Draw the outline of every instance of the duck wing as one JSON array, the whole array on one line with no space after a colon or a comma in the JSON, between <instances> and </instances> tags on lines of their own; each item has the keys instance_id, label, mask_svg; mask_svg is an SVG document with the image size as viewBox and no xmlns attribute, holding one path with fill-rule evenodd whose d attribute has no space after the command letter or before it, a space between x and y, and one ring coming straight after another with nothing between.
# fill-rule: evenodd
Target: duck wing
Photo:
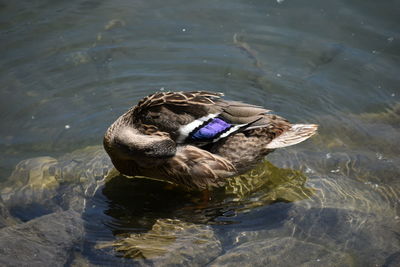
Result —
<instances>
[{"instance_id":1,"label":"duck wing","mask_svg":"<svg viewBox=\"0 0 400 267\"><path fill-rule=\"evenodd\" d=\"M316 125L302 125L292 126L286 119L270 113L271 111L259 106L244 103L237 101L229 101L221 99L222 93L218 93L202 91L196 91L194 92L158 92L142 99L134 109L133 114L137 122L137 128L142 129L143 134L152 134L157 131L168 133L172 140L179 144L191 143L200 146L216 142L233 134L239 132L244 132L260 128L267 128L267 133L264 129L263 134L268 134L271 140L276 140L267 147L271 149L292 145L300 142L308 138L316 131ZM286 135L281 135L284 131Z\"/></svg>"},{"instance_id":2,"label":"duck wing","mask_svg":"<svg viewBox=\"0 0 400 267\"><path fill-rule=\"evenodd\" d=\"M216 100L223 95L220 93L216 93L199 91L197 92L158 92L148 96L141 100L131 113L135 126L145 134L152 134L152 130L154 133L154 127L159 131L165 132L169 134L174 141L180 136L180 128L188 124L197 120L205 120L203 118L207 117L213 106L216 106ZM153 129L148 131L147 129Z\"/></svg>"},{"instance_id":3,"label":"duck wing","mask_svg":"<svg viewBox=\"0 0 400 267\"><path fill-rule=\"evenodd\" d=\"M176 143L194 143L201 145L213 143L234 133L240 131L253 129L267 126L271 124L271 118L277 118L277 116L267 114L271 111L261 107L236 101L227 101L220 98L224 94L201 91L195 92L159 92L149 96L140 101L133 111L133 114L137 121L137 127L145 130L141 131L146 134L151 134L151 132L146 133L146 129L155 128L149 126L155 126L157 130L167 132ZM287 120L280 118L283 123Z\"/></svg>"}]
</instances>

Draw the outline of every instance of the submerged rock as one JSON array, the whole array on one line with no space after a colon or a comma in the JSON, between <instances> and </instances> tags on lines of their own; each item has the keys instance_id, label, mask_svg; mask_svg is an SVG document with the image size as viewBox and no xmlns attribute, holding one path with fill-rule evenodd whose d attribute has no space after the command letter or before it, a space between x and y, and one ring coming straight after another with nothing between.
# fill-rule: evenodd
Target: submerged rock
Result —
<instances>
[{"instance_id":1,"label":"submerged rock","mask_svg":"<svg viewBox=\"0 0 400 267\"><path fill-rule=\"evenodd\" d=\"M321 127L320 134L310 140L326 151L360 151L362 154L368 151L372 151L390 157L395 157L399 154L400 150L397 144L400 139L400 102L386 109L372 113L349 114L345 113L332 115L326 115L319 119L324 122L324 127Z\"/></svg>"},{"instance_id":2,"label":"submerged rock","mask_svg":"<svg viewBox=\"0 0 400 267\"><path fill-rule=\"evenodd\" d=\"M110 160L101 147L89 147L68 154L58 159L47 157L41 157L24 160L18 164L10 177L0 185L0 226L4 227L0 231L0 265L5 266L57 266L63 266L71 260L71 252L76 249L80 249L85 234L83 222L81 215L85 208L86 198L91 196L102 182L112 167Z\"/></svg>"},{"instance_id":3,"label":"submerged rock","mask_svg":"<svg viewBox=\"0 0 400 267\"><path fill-rule=\"evenodd\" d=\"M287 212L280 214L271 208L277 204L258 210L253 210L247 215L262 221L263 225L254 229L253 225L249 224L225 233L230 247L226 254L216 259L215 264L222 265L232 263L236 260L245 264L247 253L260 266L382 266L387 262L391 263L398 257L397 253L400 249L398 241L398 228L400 221L398 214L398 203L400 188L400 183L394 179L398 178L398 159L394 158L377 163L377 157L367 155L359 155L355 153L333 152L328 155L316 152L311 153L288 149L283 153L276 153L271 158L285 168L302 169L309 175L306 184L314 189L314 193L310 198L280 206L279 210L286 208ZM301 251L302 242L306 242L308 246L322 247L327 254L322 258L318 256L319 262L314 262L309 258L310 253L299 254L291 250ZM281 246L279 252L273 252L280 257L272 261L266 246L271 249L280 242L276 240L291 238L297 240L292 247ZM266 243L262 246L265 239L277 244ZM265 254L266 259L258 259ZM276 218L269 218L272 214Z\"/></svg>"},{"instance_id":4,"label":"submerged rock","mask_svg":"<svg viewBox=\"0 0 400 267\"><path fill-rule=\"evenodd\" d=\"M252 170L242 175L228 179L227 184L224 189L224 193L233 197L234 200L239 201L243 201L254 193L257 192L258 197L253 196L250 201L246 201L245 206L239 211L249 210L255 207L270 204L276 202L292 202L307 199L313 196L314 192L313 188L306 186L307 178L303 172L287 168L279 168L268 161L264 161Z\"/></svg>"},{"instance_id":5,"label":"submerged rock","mask_svg":"<svg viewBox=\"0 0 400 267\"><path fill-rule=\"evenodd\" d=\"M90 196L112 168L112 165L107 155L100 146L95 146L75 151L57 159L50 157L39 157L21 161L15 168L11 175L5 182L1 184L0 197L11 213L25 221L47 214L58 211L73 209L79 212L83 211L86 196Z\"/></svg>"},{"instance_id":6,"label":"submerged rock","mask_svg":"<svg viewBox=\"0 0 400 267\"><path fill-rule=\"evenodd\" d=\"M7 227L5 226L10 226L19 222L20 221L12 216L11 215L8 210L5 206L1 199L0 200L0 228Z\"/></svg>"},{"instance_id":7,"label":"submerged rock","mask_svg":"<svg viewBox=\"0 0 400 267\"><path fill-rule=\"evenodd\" d=\"M388 108L383 111L374 113L363 113L359 115L354 115L357 116L361 119L369 122L378 123L382 123L390 125L394 127L395 128L399 128L400 126L400 103L398 102L389 108Z\"/></svg>"},{"instance_id":8,"label":"submerged rock","mask_svg":"<svg viewBox=\"0 0 400 267\"><path fill-rule=\"evenodd\" d=\"M58 212L43 216L25 223L11 226L0 229L0 265L5 266L63 266L69 261L70 253L75 249L80 249L80 244L84 235L83 224L80 214L71 210L70 211Z\"/></svg>"},{"instance_id":9,"label":"submerged rock","mask_svg":"<svg viewBox=\"0 0 400 267\"><path fill-rule=\"evenodd\" d=\"M352 254L353 260L357 265L364 266L381 266L390 255L400 250L400 246L398 243L398 238L391 229L395 229L397 224L392 216L382 217L383 213L373 210L364 212L342 208L312 208L310 209L298 208L291 213L294 219L285 226L293 228L293 236L312 243L322 245L328 249L335 250Z\"/></svg>"},{"instance_id":10,"label":"submerged rock","mask_svg":"<svg viewBox=\"0 0 400 267\"><path fill-rule=\"evenodd\" d=\"M290 237L285 237L283 238L267 238L263 240L259 240L245 243L238 246L230 250L218 258L209 265L213 267L220 266L256 266L265 267L269 266L278 267L282 266L283 267L299 266L306 267L322 266L327 267L332 266L353 266L351 255L328 249L323 246L303 241Z\"/></svg>"},{"instance_id":11,"label":"submerged rock","mask_svg":"<svg viewBox=\"0 0 400 267\"><path fill-rule=\"evenodd\" d=\"M303 151L299 148L283 150L268 157L281 168L265 161L253 171L229 180L225 189L212 192L212 199L207 203L201 203L199 194L167 189L160 182L143 179L133 179L111 174L112 164L101 147L92 147L73 152L57 159L44 157L26 160L18 164L11 177L1 185L0 197L0 264L23 265L30 261L34 265L61 266L65 264L90 265L98 259L100 265L104 261L111 265L146 265L163 266L169 265L202 266L208 264L215 266L241 265L250 266L330 266L379 265L396 266L400 249L398 242L399 208L398 203L400 188L398 178L400 158L379 156L374 152L341 151L337 147L331 151ZM80 251L84 237L87 251ZM107 176L110 180L102 187ZM86 221L82 225L81 214ZM19 219L29 222L20 223Z\"/></svg>"},{"instance_id":12,"label":"submerged rock","mask_svg":"<svg viewBox=\"0 0 400 267\"><path fill-rule=\"evenodd\" d=\"M1 195L2 199L8 206L21 205L36 202L34 203L42 204L56 195L56 190L59 186L59 183L52 170L57 163L57 160L51 157L39 157L35 158L29 159L20 162L15 168L11 175L6 182L2 184Z\"/></svg>"},{"instance_id":13,"label":"submerged rock","mask_svg":"<svg viewBox=\"0 0 400 267\"><path fill-rule=\"evenodd\" d=\"M99 244L98 248L114 247L115 251L125 258L141 259L143 260L138 262L142 265L167 266L203 266L220 254L221 250L221 245L219 241L216 237L211 227L204 225L198 225L171 219L160 219L155 223L150 231L142 234L132 234L121 237L114 242Z\"/></svg>"}]
</instances>

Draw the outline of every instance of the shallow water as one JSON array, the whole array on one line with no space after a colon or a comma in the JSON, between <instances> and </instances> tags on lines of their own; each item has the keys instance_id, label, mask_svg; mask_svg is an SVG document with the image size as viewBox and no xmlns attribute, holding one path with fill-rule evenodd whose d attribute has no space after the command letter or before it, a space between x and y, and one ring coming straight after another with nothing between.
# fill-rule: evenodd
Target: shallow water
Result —
<instances>
[{"instance_id":1,"label":"shallow water","mask_svg":"<svg viewBox=\"0 0 400 267\"><path fill-rule=\"evenodd\" d=\"M343 261L354 266L391 264L400 258L399 225L400 160L399 156L400 94L400 2L395 0L382 2L372 1L184 1L43 1L1 1L0 6L0 45L2 53L0 61L1 102L0 131L0 181L4 181L19 161L38 156L57 157L89 145L99 145L106 128L122 113L144 96L157 90L209 90L222 92L229 98L267 107L294 122L319 123L319 135L300 145L274 152L268 159L278 168L291 169L300 182L290 187L287 179L276 182L276 186L262 184L242 194L215 193L213 202L206 207L198 207L196 203L200 196L165 190L162 184L151 181L129 182L129 190L115 189L123 197L117 197L106 187L94 194L92 206L84 214L87 234L82 255L97 264L127 263L113 252L95 249L95 243L111 240L120 233L148 231L158 218L175 218L192 223L211 225L221 243L221 255L241 263L240 251L246 251L243 245L273 238L290 238L323 246L328 250L347 254L352 259ZM222 257L215 259L214 264L230 264ZM278 177L289 177L286 172L274 171ZM295 198L290 192L292 188L298 188ZM287 256L281 255L282 265ZM299 190L306 194L299 198Z\"/></svg>"}]
</instances>

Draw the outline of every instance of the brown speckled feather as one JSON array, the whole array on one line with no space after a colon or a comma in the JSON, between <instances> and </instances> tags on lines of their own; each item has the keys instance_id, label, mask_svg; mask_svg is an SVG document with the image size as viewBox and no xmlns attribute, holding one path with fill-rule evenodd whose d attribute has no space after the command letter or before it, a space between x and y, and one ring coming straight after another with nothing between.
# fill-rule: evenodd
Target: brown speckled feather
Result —
<instances>
[{"instance_id":1,"label":"brown speckled feather","mask_svg":"<svg viewBox=\"0 0 400 267\"><path fill-rule=\"evenodd\" d=\"M179 148L175 156L168 160L163 167L163 171L165 172L165 177L174 177L168 180L176 184L180 184L192 189L205 189L209 186L217 187L223 185L224 181L223 177L229 177L234 175L237 171L233 164L228 160L215 154L213 154L207 151L191 145L187 145Z\"/></svg>"},{"instance_id":2,"label":"brown speckled feather","mask_svg":"<svg viewBox=\"0 0 400 267\"><path fill-rule=\"evenodd\" d=\"M212 99L217 98L224 95L221 93L217 93L198 91L193 92L158 92L148 96L142 99L133 110L133 116L137 116L146 109L148 109L156 106L165 105L188 106L214 105L215 103Z\"/></svg>"},{"instance_id":3,"label":"brown speckled feather","mask_svg":"<svg viewBox=\"0 0 400 267\"><path fill-rule=\"evenodd\" d=\"M233 124L241 124L252 123L252 128L269 126L271 121L277 118L281 119L282 123L286 123L287 121L275 115L268 114L270 111L258 106L248 104L235 101L228 101L220 99L221 93L201 92L160 92L149 96L140 101L138 105L133 110L133 117L136 118L136 127L140 130L143 124L155 125L159 131L164 131L170 133L173 140L176 140L178 133L180 127L208 114L213 114L218 113L218 115Z\"/></svg>"}]
</instances>

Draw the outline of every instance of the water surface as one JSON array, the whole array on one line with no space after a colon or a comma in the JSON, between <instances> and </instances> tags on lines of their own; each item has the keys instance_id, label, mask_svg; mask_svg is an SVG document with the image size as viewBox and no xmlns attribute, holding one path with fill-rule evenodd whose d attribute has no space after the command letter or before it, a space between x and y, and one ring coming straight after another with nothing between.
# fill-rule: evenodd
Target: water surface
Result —
<instances>
[{"instance_id":1,"label":"water surface","mask_svg":"<svg viewBox=\"0 0 400 267\"><path fill-rule=\"evenodd\" d=\"M295 179L307 179L297 188L315 188L303 198L289 198L285 178L280 183L279 194L272 198L273 187L264 185L241 197L217 193L209 207L203 209L196 206L196 197L165 191L162 185L142 181L131 184L132 197L126 191L121 200L104 191L98 191L93 200L97 207L85 214L88 234L83 255L96 264L121 263L122 259L110 252L106 254L94 248L97 242L110 240L123 232L147 232L158 218L177 218L188 221L193 211L183 208L195 206L200 215L190 222L211 225L222 245L221 255L240 255L240 245L262 240L291 237L323 246L328 250L343 253L347 263L355 266L392 264L399 256L399 189L400 58L400 1L292 1L173 1L90 1L41 1L0 1L1 90L0 145L0 181L6 179L19 161L38 156L59 156L90 145L100 145L106 128L121 114L141 98L157 90L207 90L224 92L227 98L264 106L294 122L316 123L320 125L319 135L301 145L277 151L268 158L274 166L302 172ZM225 263L222 258L216 264ZM283 178L287 174L278 172Z\"/></svg>"}]
</instances>

